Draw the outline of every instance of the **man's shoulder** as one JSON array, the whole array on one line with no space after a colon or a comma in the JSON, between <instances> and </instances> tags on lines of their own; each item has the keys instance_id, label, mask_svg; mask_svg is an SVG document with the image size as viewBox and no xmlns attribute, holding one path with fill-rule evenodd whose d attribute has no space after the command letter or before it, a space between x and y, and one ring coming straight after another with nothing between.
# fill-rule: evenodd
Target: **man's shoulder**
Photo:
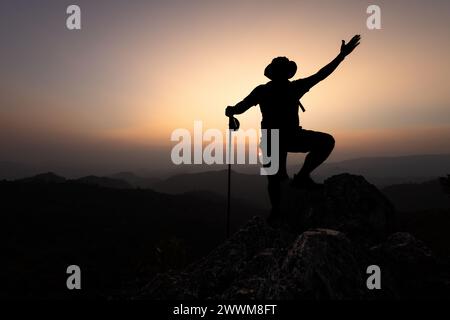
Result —
<instances>
[{"instance_id":1,"label":"man's shoulder","mask_svg":"<svg viewBox=\"0 0 450 320\"><path fill-rule=\"evenodd\" d=\"M295 86L307 86L308 84L308 78L302 78L298 79L291 81L291 84Z\"/></svg>"},{"instance_id":2,"label":"man's shoulder","mask_svg":"<svg viewBox=\"0 0 450 320\"><path fill-rule=\"evenodd\" d=\"M301 94L302 95L309 91L312 85L310 79L308 78L302 78L290 82L293 88L296 92L300 92Z\"/></svg>"},{"instance_id":3,"label":"man's shoulder","mask_svg":"<svg viewBox=\"0 0 450 320\"><path fill-rule=\"evenodd\" d=\"M267 83L258 85L255 89L257 91L261 91L266 89L270 83L270 82Z\"/></svg>"},{"instance_id":4,"label":"man's shoulder","mask_svg":"<svg viewBox=\"0 0 450 320\"><path fill-rule=\"evenodd\" d=\"M268 83L264 84L262 84L257 86L252 92L252 94L260 95L264 93L267 89L267 85Z\"/></svg>"}]
</instances>

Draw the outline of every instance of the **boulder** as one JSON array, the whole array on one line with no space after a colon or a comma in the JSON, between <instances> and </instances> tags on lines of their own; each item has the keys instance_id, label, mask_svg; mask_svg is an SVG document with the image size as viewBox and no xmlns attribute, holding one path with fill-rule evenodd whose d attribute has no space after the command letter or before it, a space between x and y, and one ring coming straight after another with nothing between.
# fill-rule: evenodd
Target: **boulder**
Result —
<instances>
[{"instance_id":1,"label":"boulder","mask_svg":"<svg viewBox=\"0 0 450 320\"><path fill-rule=\"evenodd\" d=\"M383 281L390 287L395 287L397 292L397 296L405 298L424 298L441 297L445 296L450 299L450 278L448 266L443 267L430 250L423 242L417 239L411 234L404 232L398 232L389 236L386 241L370 249L374 259L380 266L382 270L386 270L390 273L387 281Z\"/></svg>"},{"instance_id":2,"label":"boulder","mask_svg":"<svg viewBox=\"0 0 450 320\"><path fill-rule=\"evenodd\" d=\"M293 244L288 252L281 268L280 287L278 298L287 299L311 299L315 300L328 299L357 299L363 297L367 290L362 274L362 270L357 259L357 251L347 237L342 232L326 229L317 229L304 232Z\"/></svg>"},{"instance_id":3,"label":"boulder","mask_svg":"<svg viewBox=\"0 0 450 320\"><path fill-rule=\"evenodd\" d=\"M342 231L350 238L363 243L367 242L373 244L382 240L394 229L394 207L384 195L373 185L369 183L361 176L346 174L341 174L327 179L324 183L323 188L314 190L298 190L291 187L287 184L283 185L282 198L282 211L297 234L312 228L327 228Z\"/></svg>"}]
</instances>

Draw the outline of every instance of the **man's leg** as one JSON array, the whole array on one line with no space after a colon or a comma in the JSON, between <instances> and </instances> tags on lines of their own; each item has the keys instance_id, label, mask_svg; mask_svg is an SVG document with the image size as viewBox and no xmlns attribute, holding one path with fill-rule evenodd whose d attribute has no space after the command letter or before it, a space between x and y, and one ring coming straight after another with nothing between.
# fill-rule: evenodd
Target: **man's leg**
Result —
<instances>
[{"instance_id":1,"label":"man's leg","mask_svg":"<svg viewBox=\"0 0 450 320\"><path fill-rule=\"evenodd\" d=\"M268 192L270 201L272 206L271 215L279 215L280 211L281 193L281 182L288 178L286 171L287 152L280 151L279 160L279 170L277 174L268 176Z\"/></svg>"},{"instance_id":2,"label":"man's leg","mask_svg":"<svg viewBox=\"0 0 450 320\"><path fill-rule=\"evenodd\" d=\"M306 130L301 130L296 138L297 140L293 142L289 151L298 152L308 152L302 167L294 179L298 180L310 180L310 173L314 170L328 158L335 146L335 139L330 135L325 133Z\"/></svg>"}]
</instances>

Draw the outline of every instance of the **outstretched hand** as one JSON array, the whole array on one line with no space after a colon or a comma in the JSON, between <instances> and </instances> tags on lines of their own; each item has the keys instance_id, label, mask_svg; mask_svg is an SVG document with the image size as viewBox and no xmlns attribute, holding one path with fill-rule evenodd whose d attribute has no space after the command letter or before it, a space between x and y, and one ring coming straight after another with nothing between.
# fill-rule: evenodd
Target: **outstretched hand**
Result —
<instances>
[{"instance_id":1,"label":"outstretched hand","mask_svg":"<svg viewBox=\"0 0 450 320\"><path fill-rule=\"evenodd\" d=\"M230 117L234 115L234 108L230 106L228 106L225 110L225 115L228 117Z\"/></svg>"},{"instance_id":2,"label":"outstretched hand","mask_svg":"<svg viewBox=\"0 0 450 320\"><path fill-rule=\"evenodd\" d=\"M342 40L341 50L341 54L345 55L346 56L350 54L360 43L361 37L360 35L356 35L346 44L344 40Z\"/></svg>"}]
</instances>

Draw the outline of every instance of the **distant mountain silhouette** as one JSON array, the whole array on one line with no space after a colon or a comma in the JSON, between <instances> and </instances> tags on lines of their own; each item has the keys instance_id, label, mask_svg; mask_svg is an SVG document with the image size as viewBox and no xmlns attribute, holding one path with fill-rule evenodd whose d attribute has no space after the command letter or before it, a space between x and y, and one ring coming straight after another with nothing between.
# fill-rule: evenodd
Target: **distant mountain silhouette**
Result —
<instances>
[{"instance_id":1,"label":"distant mountain silhouette","mask_svg":"<svg viewBox=\"0 0 450 320\"><path fill-rule=\"evenodd\" d=\"M66 178L60 176L52 172L47 172L49 173L44 173L36 175L31 177L16 180L18 181L16 182L25 183L33 183L40 184L42 183L47 184L51 184L62 183L66 182Z\"/></svg>"},{"instance_id":2,"label":"distant mountain silhouette","mask_svg":"<svg viewBox=\"0 0 450 320\"><path fill-rule=\"evenodd\" d=\"M337 174L346 172L365 176L370 182L382 187L394 184L429 181L450 173L450 154L442 154L440 155L418 155L394 157L374 157L353 159L337 162L326 163L317 170L317 175L322 178Z\"/></svg>"},{"instance_id":3,"label":"distant mountain silhouette","mask_svg":"<svg viewBox=\"0 0 450 320\"><path fill-rule=\"evenodd\" d=\"M111 178L107 177L87 176L72 181L74 181L80 183L94 185L108 188L121 189L132 189L133 187L132 185L127 182L123 180Z\"/></svg>"},{"instance_id":4,"label":"distant mountain silhouette","mask_svg":"<svg viewBox=\"0 0 450 320\"><path fill-rule=\"evenodd\" d=\"M434 180L421 183L414 183L394 185L383 188L382 192L391 200L398 210L405 211L413 211L435 209L450 209L450 198L444 191L439 179Z\"/></svg>"},{"instance_id":5,"label":"distant mountain silhouette","mask_svg":"<svg viewBox=\"0 0 450 320\"><path fill-rule=\"evenodd\" d=\"M107 178L89 177L79 180L69 180L51 173L46 173L31 178L14 181L0 181L0 192L2 196L2 222L0 226L0 241L3 251L7 256L2 263L1 273L9 276L2 283L0 296L36 298L71 298L75 295L67 290L60 280L68 265L79 264L85 274L85 286L80 294L84 297L103 298L128 295L127 291L135 293L141 281L146 281L159 272L172 268L178 268L207 253L226 238L226 199L222 196L202 191L177 195L168 195L146 189L126 189L123 181ZM236 230L255 213L264 216L264 212L242 201L233 199L232 230Z\"/></svg>"},{"instance_id":6,"label":"distant mountain silhouette","mask_svg":"<svg viewBox=\"0 0 450 320\"><path fill-rule=\"evenodd\" d=\"M450 195L450 174L445 177L440 177L440 179L439 180L444 191L449 197Z\"/></svg>"},{"instance_id":7,"label":"distant mountain silhouette","mask_svg":"<svg viewBox=\"0 0 450 320\"><path fill-rule=\"evenodd\" d=\"M318 168L316 175L322 180L330 176L346 172L354 174L359 174L363 175L371 182L380 187L396 184L415 182L425 182L446 175L450 173L450 154L442 154L440 155L418 155L394 157L371 157L352 159L336 162L327 162ZM27 177L40 172L35 168L25 165L17 163L5 161L0 161L0 179L12 180ZM141 174L136 174L129 172L120 172L120 173L109 175L109 177L125 180L133 186L144 188L152 188L153 185L160 182L157 172ZM239 166L238 172L254 175L259 173L259 167L255 166ZM186 174L179 172L180 168L176 168L169 172L165 172L164 176L182 176ZM199 165L197 170L196 175L200 171L210 171L210 166L203 166ZM298 171L298 166L290 166L288 171L293 172ZM62 174L72 176L81 176L78 174L68 174L65 170ZM76 172L80 171L75 168L69 172Z\"/></svg>"},{"instance_id":8,"label":"distant mountain silhouette","mask_svg":"<svg viewBox=\"0 0 450 320\"><path fill-rule=\"evenodd\" d=\"M158 178L148 178L139 176L131 172L120 172L109 176L112 178L117 179L119 179L127 182L132 186L138 188L149 189L153 189L154 185L160 182L162 180Z\"/></svg>"},{"instance_id":9,"label":"distant mountain silhouette","mask_svg":"<svg viewBox=\"0 0 450 320\"><path fill-rule=\"evenodd\" d=\"M157 191L172 194L176 194L193 191L210 191L225 196L227 192L227 170L221 170L219 171L212 171L177 175L161 181L154 184L152 188ZM232 196L238 199L242 199L252 204L261 208L269 208L269 201L266 190L267 180L264 176L238 173L233 170L231 176L232 192Z\"/></svg>"},{"instance_id":10,"label":"distant mountain silhouette","mask_svg":"<svg viewBox=\"0 0 450 320\"><path fill-rule=\"evenodd\" d=\"M31 177L19 179L15 180L15 182L22 183L47 184L70 183L74 183L85 184L102 187L108 188L119 189L131 189L134 187L127 182L123 180L106 177L99 177L94 175L83 177L76 179L67 179L52 172L42 173Z\"/></svg>"},{"instance_id":11,"label":"distant mountain silhouette","mask_svg":"<svg viewBox=\"0 0 450 320\"><path fill-rule=\"evenodd\" d=\"M383 186L382 190L396 206L400 210L420 210L438 208L449 208L449 199L445 196L444 192L437 179L438 177L447 175L443 163L447 156L416 156L391 159L385 158L375 159L375 158L345 161L340 164L323 164L324 170L318 170L320 175L324 172L341 172L345 170L352 172L378 172L379 176L367 180L377 185L377 181ZM226 196L226 170L184 174L179 174L151 185L153 189L164 193L177 194L190 191L201 190L208 190ZM263 208L267 208L269 201L266 190L266 183L265 178L257 174L245 174L232 171L232 191L234 197L243 199L256 206ZM436 168L420 170L414 166L425 166L425 162ZM403 184L384 185L390 181L403 181ZM416 173L408 177L409 168L416 169ZM406 167L408 170L402 169L395 177L395 171L399 167ZM427 180L425 174L432 174L436 174ZM418 183L408 183L404 181L426 181ZM414 175L420 173L425 175L421 178ZM450 173L450 155L449 157L449 169ZM391 160L392 167L388 168ZM382 177L385 171L387 176ZM445 172L440 174L437 172Z\"/></svg>"}]
</instances>

